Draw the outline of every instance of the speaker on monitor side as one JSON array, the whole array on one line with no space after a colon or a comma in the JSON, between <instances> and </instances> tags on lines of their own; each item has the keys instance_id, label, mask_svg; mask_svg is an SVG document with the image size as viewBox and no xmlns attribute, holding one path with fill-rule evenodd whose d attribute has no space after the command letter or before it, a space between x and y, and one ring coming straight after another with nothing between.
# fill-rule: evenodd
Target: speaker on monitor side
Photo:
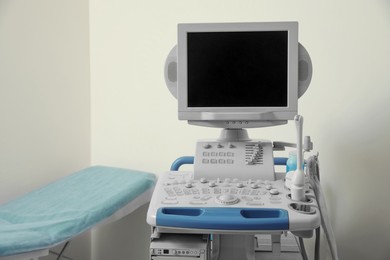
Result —
<instances>
[{"instance_id":1,"label":"speaker on monitor side","mask_svg":"<svg viewBox=\"0 0 390 260\"><path fill-rule=\"evenodd\" d=\"M299 42L298 53L298 98L299 98L305 93L309 86L311 81L312 75L312 64L310 56L306 49Z\"/></svg>"},{"instance_id":2,"label":"speaker on monitor side","mask_svg":"<svg viewBox=\"0 0 390 260\"><path fill-rule=\"evenodd\" d=\"M164 71L164 75L166 84L169 90L174 97L177 98L177 77L178 79L177 70L177 45L175 45L171 50L168 55L165 62Z\"/></svg>"},{"instance_id":3,"label":"speaker on monitor side","mask_svg":"<svg viewBox=\"0 0 390 260\"><path fill-rule=\"evenodd\" d=\"M312 75L312 63L309 55L306 49L299 43L298 58L298 97L300 97L305 93L309 86L311 81ZM177 45L175 45L169 53L165 62L164 73L165 81L168 88L172 95L177 99L177 77L178 79L177 70Z\"/></svg>"}]
</instances>

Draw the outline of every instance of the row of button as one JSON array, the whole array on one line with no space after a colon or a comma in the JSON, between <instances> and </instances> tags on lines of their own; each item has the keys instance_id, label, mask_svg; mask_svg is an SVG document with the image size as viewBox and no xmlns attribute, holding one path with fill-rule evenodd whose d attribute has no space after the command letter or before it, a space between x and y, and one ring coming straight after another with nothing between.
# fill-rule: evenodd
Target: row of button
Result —
<instances>
[{"instance_id":1,"label":"row of button","mask_svg":"<svg viewBox=\"0 0 390 260\"><path fill-rule=\"evenodd\" d=\"M224 180L226 181L222 182L218 179L215 181L209 181L205 178L201 178L200 182L203 184L207 184L210 188L214 188L218 186L223 187L232 187L232 185L236 187L237 188L243 188L247 187L252 189L256 189L261 188L263 184L265 185L265 189L269 190L273 190L273 186L266 181L267 182L257 181L253 182L250 180L246 182L236 182L239 180L235 179L234 179L232 183L229 178L228 178ZM183 185L187 188L193 188L194 186L194 181L192 180L187 181L183 180L180 181L174 180L172 181L165 182L165 186L176 185L185 184Z\"/></svg>"},{"instance_id":2,"label":"row of button","mask_svg":"<svg viewBox=\"0 0 390 260\"><path fill-rule=\"evenodd\" d=\"M217 156L224 157L234 157L234 153L232 152L204 152L201 154L205 157L209 157L209 156L213 157Z\"/></svg>"},{"instance_id":3,"label":"row of button","mask_svg":"<svg viewBox=\"0 0 390 260\"><path fill-rule=\"evenodd\" d=\"M211 164L209 163L214 164L234 164L234 160L230 159L224 160L226 159L203 159L202 162L204 164Z\"/></svg>"},{"instance_id":4,"label":"row of button","mask_svg":"<svg viewBox=\"0 0 390 260\"><path fill-rule=\"evenodd\" d=\"M225 194L227 193L237 195L245 196L250 195L250 196L265 195L267 194L267 191L258 189L249 189L243 188L245 189L229 188L215 188L211 189L203 187L200 192L199 189L195 188L190 189L186 188L183 189L178 187L174 187L173 189L169 188L164 188L165 192L170 196L196 195L203 194L205 195L210 194ZM276 195L280 194L279 190L273 188L268 190L268 192L272 195Z\"/></svg>"},{"instance_id":5,"label":"row of button","mask_svg":"<svg viewBox=\"0 0 390 260\"><path fill-rule=\"evenodd\" d=\"M173 250L174 255L175 254L182 255L190 255L199 254L195 251L183 250Z\"/></svg>"},{"instance_id":6,"label":"row of button","mask_svg":"<svg viewBox=\"0 0 390 260\"><path fill-rule=\"evenodd\" d=\"M209 149L213 148L213 145L209 144L210 143L206 143L201 146L205 149ZM227 148L231 148L229 149L235 148L235 145L231 144L233 143L228 143L227 146ZM225 147L223 146L225 145L223 145L219 143L217 145L216 143L216 148L220 149Z\"/></svg>"},{"instance_id":7,"label":"row of button","mask_svg":"<svg viewBox=\"0 0 390 260\"><path fill-rule=\"evenodd\" d=\"M271 185L272 182L267 180L264 181L260 179L255 180L249 179L246 181L240 181L240 180L236 178L232 179L230 178L226 178L222 180L221 178L217 178L216 180L210 180L206 178L202 177L199 181L204 184L205 183L212 183L210 182L219 183L217 184L222 183L227 184L232 183L255 184L253 183L260 184ZM196 180L191 180L192 182L196 182Z\"/></svg>"},{"instance_id":8,"label":"row of button","mask_svg":"<svg viewBox=\"0 0 390 260\"><path fill-rule=\"evenodd\" d=\"M223 178L217 178L214 180L210 180L204 177L198 179L201 184L212 182L219 184L220 183L237 183L241 182L242 183L251 184L255 183L260 184L270 185L274 182L268 180L264 180L264 181L260 179L252 180L254 179L249 179L245 181L240 181L240 180L236 178L230 179L232 178L227 178L221 179ZM170 173L169 179L173 180L165 183L167 185L183 184L187 182L195 183L198 182L198 180L196 180L192 179L186 181L185 179L177 180L178 176L180 177L180 175L173 175Z\"/></svg>"},{"instance_id":9,"label":"row of button","mask_svg":"<svg viewBox=\"0 0 390 260\"><path fill-rule=\"evenodd\" d=\"M241 198L237 196L237 200L234 201L234 204L239 202L241 201L250 206L262 206L265 204L264 203L261 199L261 197L256 197L242 196ZM189 202L190 205L206 205L212 197L212 196L205 195L203 196L194 196ZM166 197L165 199L161 201L162 204L169 205L175 205L179 204L179 202L176 197ZM282 200L280 196L272 196L268 199L271 204L278 204L282 203Z\"/></svg>"}]
</instances>

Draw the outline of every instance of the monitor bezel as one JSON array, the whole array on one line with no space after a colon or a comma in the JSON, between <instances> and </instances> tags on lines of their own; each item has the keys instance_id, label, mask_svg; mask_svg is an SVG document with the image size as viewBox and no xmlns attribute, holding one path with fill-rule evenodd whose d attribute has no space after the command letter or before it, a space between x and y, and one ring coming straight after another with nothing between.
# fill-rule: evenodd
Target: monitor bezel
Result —
<instances>
[{"instance_id":1,"label":"monitor bezel","mask_svg":"<svg viewBox=\"0 0 390 260\"><path fill-rule=\"evenodd\" d=\"M212 23L190 24L178 24L178 31L178 105L179 119L191 121L206 121L210 123L214 121L243 121L247 122L258 121L273 121L292 120L297 113L298 87L298 22L260 22L258 23ZM245 32L248 31L288 31L288 41L287 45L288 51L287 86L288 90L287 107L188 107L188 86L187 55L187 34L193 32Z\"/></svg>"}]
</instances>

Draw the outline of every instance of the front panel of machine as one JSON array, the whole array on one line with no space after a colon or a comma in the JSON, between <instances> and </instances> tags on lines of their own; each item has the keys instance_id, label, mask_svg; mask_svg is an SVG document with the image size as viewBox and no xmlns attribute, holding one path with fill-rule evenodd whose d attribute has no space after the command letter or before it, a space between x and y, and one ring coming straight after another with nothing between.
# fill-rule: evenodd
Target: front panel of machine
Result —
<instances>
[{"instance_id":1,"label":"front panel of machine","mask_svg":"<svg viewBox=\"0 0 390 260\"><path fill-rule=\"evenodd\" d=\"M204 177L195 180L191 172L174 172L163 173L158 182L149 208L147 220L150 225L160 227L183 228L213 230L243 230L247 231L272 230L285 230L296 231L311 230L319 226L320 219L314 195L307 184L306 201L301 202L292 201L289 190L285 188L283 180L271 181L256 179L250 179L244 180L225 178L209 179Z\"/></svg>"}]
</instances>

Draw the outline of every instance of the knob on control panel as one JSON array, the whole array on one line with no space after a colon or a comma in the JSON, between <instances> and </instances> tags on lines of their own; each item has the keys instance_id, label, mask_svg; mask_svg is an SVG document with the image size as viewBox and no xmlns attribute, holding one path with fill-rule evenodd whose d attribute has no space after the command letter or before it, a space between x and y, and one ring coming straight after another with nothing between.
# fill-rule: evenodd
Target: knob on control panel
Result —
<instances>
[{"instance_id":1,"label":"knob on control panel","mask_svg":"<svg viewBox=\"0 0 390 260\"><path fill-rule=\"evenodd\" d=\"M215 187L216 185L217 184L213 181L212 181L207 185L210 187Z\"/></svg>"},{"instance_id":2,"label":"knob on control panel","mask_svg":"<svg viewBox=\"0 0 390 260\"><path fill-rule=\"evenodd\" d=\"M236 184L236 187L239 188L243 188L244 186L244 184L240 182Z\"/></svg>"},{"instance_id":3,"label":"knob on control panel","mask_svg":"<svg viewBox=\"0 0 390 260\"><path fill-rule=\"evenodd\" d=\"M235 195L229 194L224 194L216 197L216 201L221 204L228 205L230 205L235 204L239 202L239 200Z\"/></svg>"}]
</instances>

